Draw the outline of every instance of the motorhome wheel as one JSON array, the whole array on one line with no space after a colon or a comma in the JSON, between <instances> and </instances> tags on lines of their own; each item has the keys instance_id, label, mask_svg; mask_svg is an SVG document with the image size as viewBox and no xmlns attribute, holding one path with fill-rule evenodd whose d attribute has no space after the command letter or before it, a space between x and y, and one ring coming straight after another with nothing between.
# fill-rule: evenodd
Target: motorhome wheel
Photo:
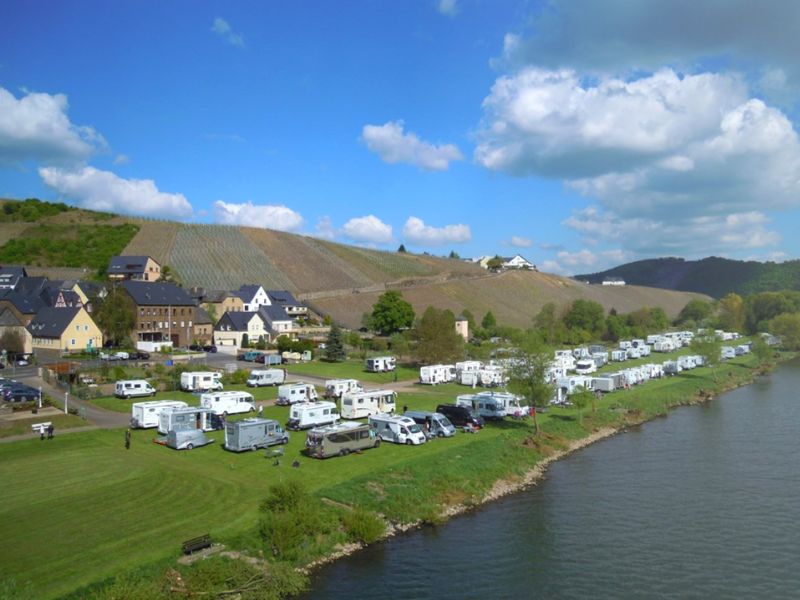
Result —
<instances>
[{"instance_id":1,"label":"motorhome wheel","mask_svg":"<svg viewBox=\"0 0 800 600\"><path fill-rule=\"evenodd\" d=\"M343 457L348 455L349 454L349 450L345 448L340 451L339 455Z\"/></svg>"},{"instance_id":2,"label":"motorhome wheel","mask_svg":"<svg viewBox=\"0 0 800 600\"><path fill-rule=\"evenodd\" d=\"M374 447L377 448L381 445L381 441L380 439L376 439L375 444L374 442Z\"/></svg>"},{"instance_id":3,"label":"motorhome wheel","mask_svg":"<svg viewBox=\"0 0 800 600\"><path fill-rule=\"evenodd\" d=\"M187 450L192 450L194 446L193 445L192 443L188 443L186 447Z\"/></svg>"},{"instance_id":4,"label":"motorhome wheel","mask_svg":"<svg viewBox=\"0 0 800 600\"><path fill-rule=\"evenodd\" d=\"M284 437L281 441L281 444L288 444L289 440L289 438L288 437Z\"/></svg>"},{"instance_id":5,"label":"motorhome wheel","mask_svg":"<svg viewBox=\"0 0 800 600\"><path fill-rule=\"evenodd\" d=\"M405 444L408 445L412 445L413 443L411 439L406 439Z\"/></svg>"},{"instance_id":6,"label":"motorhome wheel","mask_svg":"<svg viewBox=\"0 0 800 600\"><path fill-rule=\"evenodd\" d=\"M254 452L258 450L258 446L255 444L254 443L251 447L251 451L255 451Z\"/></svg>"},{"instance_id":7,"label":"motorhome wheel","mask_svg":"<svg viewBox=\"0 0 800 600\"><path fill-rule=\"evenodd\" d=\"M437 433L437 437L442 438L444 437L444 432L442 431L440 431Z\"/></svg>"}]
</instances>

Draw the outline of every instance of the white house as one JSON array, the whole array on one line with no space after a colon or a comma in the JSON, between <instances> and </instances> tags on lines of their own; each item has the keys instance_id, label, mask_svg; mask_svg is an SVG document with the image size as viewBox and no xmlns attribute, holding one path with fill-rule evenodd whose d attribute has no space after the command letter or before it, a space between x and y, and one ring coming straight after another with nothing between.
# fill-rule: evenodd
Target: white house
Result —
<instances>
[{"instance_id":1,"label":"white house","mask_svg":"<svg viewBox=\"0 0 800 600\"><path fill-rule=\"evenodd\" d=\"M626 284L623 278L610 277L603 280L602 283L603 286L622 286L626 285Z\"/></svg>"},{"instance_id":2,"label":"white house","mask_svg":"<svg viewBox=\"0 0 800 600\"><path fill-rule=\"evenodd\" d=\"M258 309L258 313L264 322L266 330L271 334L273 339L283 335L293 337L294 320L282 306L272 305L268 306L263 306Z\"/></svg>"},{"instance_id":3,"label":"white house","mask_svg":"<svg viewBox=\"0 0 800 600\"><path fill-rule=\"evenodd\" d=\"M518 254L512 257L502 257L503 262L502 267L504 269L513 269L534 270L536 269L535 265L520 255Z\"/></svg>"},{"instance_id":4,"label":"white house","mask_svg":"<svg viewBox=\"0 0 800 600\"><path fill-rule=\"evenodd\" d=\"M226 312L219 320L214 329L214 343L218 346L229 346L242 347L243 335L247 334L249 342L257 342L262 335L265 342L271 342L271 337L263 316L258 312Z\"/></svg>"},{"instance_id":5,"label":"white house","mask_svg":"<svg viewBox=\"0 0 800 600\"><path fill-rule=\"evenodd\" d=\"M272 303L267 292L259 285L243 285L234 293L240 297L243 303L243 310L246 312L256 312L262 306L270 306Z\"/></svg>"}]
</instances>

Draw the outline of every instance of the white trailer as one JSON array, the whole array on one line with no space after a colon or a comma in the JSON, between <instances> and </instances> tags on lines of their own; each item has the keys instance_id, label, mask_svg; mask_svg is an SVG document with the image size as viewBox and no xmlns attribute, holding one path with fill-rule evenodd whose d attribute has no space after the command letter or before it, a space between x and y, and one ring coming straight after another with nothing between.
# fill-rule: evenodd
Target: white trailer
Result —
<instances>
[{"instance_id":1,"label":"white trailer","mask_svg":"<svg viewBox=\"0 0 800 600\"><path fill-rule=\"evenodd\" d=\"M593 379L594 378L580 375L575 375L575 376L560 378L556 381L556 386L562 390L565 395L570 395L576 392L578 388L591 389Z\"/></svg>"},{"instance_id":2,"label":"white trailer","mask_svg":"<svg viewBox=\"0 0 800 600\"><path fill-rule=\"evenodd\" d=\"M465 385L474 387L480 383L480 371L462 371L459 375L459 382L461 385Z\"/></svg>"},{"instance_id":3,"label":"white trailer","mask_svg":"<svg viewBox=\"0 0 800 600\"><path fill-rule=\"evenodd\" d=\"M296 382L296 383L281 385L278 389L278 397L275 403L280 406L287 406L299 402L307 402L316 400L318 396L315 388L312 384L303 382Z\"/></svg>"},{"instance_id":4,"label":"white trailer","mask_svg":"<svg viewBox=\"0 0 800 600\"><path fill-rule=\"evenodd\" d=\"M628 351L627 350L632 347L632 342L630 341L620 341L619 344L619 349Z\"/></svg>"},{"instance_id":5,"label":"white trailer","mask_svg":"<svg viewBox=\"0 0 800 600\"><path fill-rule=\"evenodd\" d=\"M609 362L609 353L606 351L601 351L599 352L594 352L591 357L597 366L599 368L603 366Z\"/></svg>"},{"instance_id":6,"label":"white trailer","mask_svg":"<svg viewBox=\"0 0 800 600\"><path fill-rule=\"evenodd\" d=\"M214 428L210 416L212 413L211 409L200 407L187 407L181 408L164 409L160 412L159 417L158 432L165 435L174 430L193 430L210 431Z\"/></svg>"},{"instance_id":7,"label":"white trailer","mask_svg":"<svg viewBox=\"0 0 800 600\"><path fill-rule=\"evenodd\" d=\"M383 356L381 357L375 357L366 359L365 364L366 371L371 372L385 372L394 371L396 368L396 358L392 356Z\"/></svg>"},{"instance_id":8,"label":"white trailer","mask_svg":"<svg viewBox=\"0 0 800 600\"><path fill-rule=\"evenodd\" d=\"M185 408L188 406L186 402L174 400L157 400L153 401L149 401L133 403L131 407L131 427L136 428L148 428L157 427L159 423L159 416L162 410L176 408Z\"/></svg>"},{"instance_id":9,"label":"white trailer","mask_svg":"<svg viewBox=\"0 0 800 600\"><path fill-rule=\"evenodd\" d=\"M344 393L341 399L341 414L343 418L350 419L366 418L372 415L384 413L394 413L396 409L396 401L397 393L391 390L372 390L368 391Z\"/></svg>"},{"instance_id":10,"label":"white trailer","mask_svg":"<svg viewBox=\"0 0 800 600\"><path fill-rule=\"evenodd\" d=\"M645 344L638 347L639 353L640 351L640 356L643 357L650 356L651 352L651 348L649 345Z\"/></svg>"},{"instance_id":11,"label":"white trailer","mask_svg":"<svg viewBox=\"0 0 800 600\"><path fill-rule=\"evenodd\" d=\"M491 365L487 366L479 372L479 383L485 387L494 387L504 385L507 381L507 379L504 368L498 365Z\"/></svg>"},{"instance_id":12,"label":"white trailer","mask_svg":"<svg viewBox=\"0 0 800 600\"><path fill-rule=\"evenodd\" d=\"M671 352L675 350L675 344L671 339L665 338L658 341L653 344L653 352Z\"/></svg>"},{"instance_id":13,"label":"white trailer","mask_svg":"<svg viewBox=\"0 0 800 600\"><path fill-rule=\"evenodd\" d=\"M192 392L222 391L223 387L221 380L221 374L218 372L198 372L181 372L180 387L183 391Z\"/></svg>"},{"instance_id":14,"label":"white trailer","mask_svg":"<svg viewBox=\"0 0 800 600\"><path fill-rule=\"evenodd\" d=\"M736 355L735 348L731 346L721 346L721 359L728 359L735 358Z\"/></svg>"},{"instance_id":15,"label":"white trailer","mask_svg":"<svg viewBox=\"0 0 800 600\"><path fill-rule=\"evenodd\" d=\"M611 350L611 360L617 362L621 362L627 360L627 351L620 349L618 350Z\"/></svg>"},{"instance_id":16,"label":"white trailer","mask_svg":"<svg viewBox=\"0 0 800 600\"><path fill-rule=\"evenodd\" d=\"M359 392L363 391L363 387L357 379L333 379L325 381L325 391L324 396L327 398L331 398L340 399L344 393L353 392Z\"/></svg>"},{"instance_id":17,"label":"white trailer","mask_svg":"<svg viewBox=\"0 0 800 600\"><path fill-rule=\"evenodd\" d=\"M659 334L654 334L656 335L648 335L646 339L646 344L651 345L655 344L655 343L663 340L663 336Z\"/></svg>"},{"instance_id":18,"label":"white trailer","mask_svg":"<svg viewBox=\"0 0 800 600\"><path fill-rule=\"evenodd\" d=\"M339 420L339 416L336 403L327 401L322 401L318 402L302 402L291 405L289 419L286 425L288 430L296 430L307 429L318 426L335 424Z\"/></svg>"},{"instance_id":19,"label":"white trailer","mask_svg":"<svg viewBox=\"0 0 800 600\"><path fill-rule=\"evenodd\" d=\"M455 365L456 371L459 374L467 372L477 372L483 367L483 363L480 361L465 361L461 362L457 362Z\"/></svg>"},{"instance_id":20,"label":"white trailer","mask_svg":"<svg viewBox=\"0 0 800 600\"><path fill-rule=\"evenodd\" d=\"M597 366L593 359L582 359L577 361L576 360L575 372L580 375L587 375L593 373L597 371Z\"/></svg>"},{"instance_id":21,"label":"white trailer","mask_svg":"<svg viewBox=\"0 0 800 600\"><path fill-rule=\"evenodd\" d=\"M575 365L575 359L570 350L555 350L555 361L556 365L563 368L567 370L573 370Z\"/></svg>"},{"instance_id":22,"label":"white trailer","mask_svg":"<svg viewBox=\"0 0 800 600\"><path fill-rule=\"evenodd\" d=\"M226 416L229 414L238 414L250 412L255 412L256 407L253 395L247 392L239 391L221 391L223 392L206 393L202 394L200 400L200 405L211 410L215 414L221 416Z\"/></svg>"},{"instance_id":23,"label":"white trailer","mask_svg":"<svg viewBox=\"0 0 800 600\"><path fill-rule=\"evenodd\" d=\"M613 392L616 388L615 379L612 377L605 376L607 377L594 377L592 381L592 386L594 390L606 393Z\"/></svg>"},{"instance_id":24,"label":"white trailer","mask_svg":"<svg viewBox=\"0 0 800 600\"><path fill-rule=\"evenodd\" d=\"M421 445L427 441L425 434L417 423L412 418L405 416L398 416L391 414L377 414L369 416L369 424L374 429L376 434L381 440L393 443L409 445Z\"/></svg>"},{"instance_id":25,"label":"white trailer","mask_svg":"<svg viewBox=\"0 0 800 600\"><path fill-rule=\"evenodd\" d=\"M286 379L286 370L282 369L275 369L257 370L258 369L251 371L250 376L247 380L246 384L250 387L273 386L283 384Z\"/></svg>"},{"instance_id":26,"label":"white trailer","mask_svg":"<svg viewBox=\"0 0 800 600\"><path fill-rule=\"evenodd\" d=\"M640 348L632 347L631 345L631 347L627 349L626 354L627 354L627 358L632 359L637 359L641 357L641 353Z\"/></svg>"},{"instance_id":27,"label":"white trailer","mask_svg":"<svg viewBox=\"0 0 800 600\"><path fill-rule=\"evenodd\" d=\"M439 364L435 365L424 366L420 368L420 384L435 385L443 383L447 383L454 380L455 376L455 367L452 365L443 365Z\"/></svg>"}]
</instances>

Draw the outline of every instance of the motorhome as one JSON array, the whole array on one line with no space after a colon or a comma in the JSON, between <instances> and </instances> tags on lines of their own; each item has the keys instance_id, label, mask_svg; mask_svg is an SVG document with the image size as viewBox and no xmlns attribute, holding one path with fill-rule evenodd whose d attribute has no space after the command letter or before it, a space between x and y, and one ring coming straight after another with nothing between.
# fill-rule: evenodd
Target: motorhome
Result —
<instances>
[{"instance_id":1,"label":"motorhome","mask_svg":"<svg viewBox=\"0 0 800 600\"><path fill-rule=\"evenodd\" d=\"M407 410L403 415L409 417L417 423L429 437L450 437L456 434L456 429L446 416L437 412L417 411Z\"/></svg>"},{"instance_id":2,"label":"motorhome","mask_svg":"<svg viewBox=\"0 0 800 600\"><path fill-rule=\"evenodd\" d=\"M251 371L250 376L245 383L250 387L273 386L283 384L286 379L286 371L283 369L268 369L264 370L255 370Z\"/></svg>"},{"instance_id":3,"label":"motorhome","mask_svg":"<svg viewBox=\"0 0 800 600\"><path fill-rule=\"evenodd\" d=\"M594 377L592 381L592 388L596 391L607 393L612 392L616 389L615 381L613 377L603 376L605 377Z\"/></svg>"},{"instance_id":4,"label":"motorhome","mask_svg":"<svg viewBox=\"0 0 800 600\"><path fill-rule=\"evenodd\" d=\"M464 406L470 408L480 416L486 419L503 419L506 415L505 405L497 399L490 395L478 394L465 394L457 396L456 401L456 406Z\"/></svg>"},{"instance_id":5,"label":"motorhome","mask_svg":"<svg viewBox=\"0 0 800 600\"><path fill-rule=\"evenodd\" d=\"M631 347L627 349L626 353L628 359L637 359L641 357L641 349L636 347L631 346Z\"/></svg>"},{"instance_id":6,"label":"motorhome","mask_svg":"<svg viewBox=\"0 0 800 600\"><path fill-rule=\"evenodd\" d=\"M366 371L371 372L385 372L394 371L396 367L396 358L392 356L383 356L381 357L375 357L366 359L365 364Z\"/></svg>"},{"instance_id":7,"label":"motorhome","mask_svg":"<svg viewBox=\"0 0 800 600\"><path fill-rule=\"evenodd\" d=\"M575 372L580 375L587 375L593 373L597 371L597 367L593 359L581 359L576 361Z\"/></svg>"},{"instance_id":8,"label":"motorhome","mask_svg":"<svg viewBox=\"0 0 800 600\"><path fill-rule=\"evenodd\" d=\"M616 350L611 351L611 360L617 362L621 362L627 360L628 356L627 355L627 351L622 349Z\"/></svg>"},{"instance_id":9,"label":"motorhome","mask_svg":"<svg viewBox=\"0 0 800 600\"><path fill-rule=\"evenodd\" d=\"M174 400L157 400L153 401L149 401L133 403L131 407L131 427L136 428L148 428L157 427L159 423L159 416L162 410L176 408L185 408L188 406L186 402Z\"/></svg>"},{"instance_id":10,"label":"motorhome","mask_svg":"<svg viewBox=\"0 0 800 600\"><path fill-rule=\"evenodd\" d=\"M570 350L555 350L555 361L556 365L565 369L570 370L574 369L575 359Z\"/></svg>"},{"instance_id":11,"label":"motorhome","mask_svg":"<svg viewBox=\"0 0 800 600\"><path fill-rule=\"evenodd\" d=\"M179 408L165 409L160 412L159 417L158 432L165 435L171 430L194 429L199 429L203 431L210 431L214 429L211 417L213 413L210 409L202 407L187 407L185 408Z\"/></svg>"},{"instance_id":12,"label":"motorhome","mask_svg":"<svg viewBox=\"0 0 800 600\"><path fill-rule=\"evenodd\" d=\"M690 370L696 368L696 363L694 357L689 355L685 355L677 358L678 365L680 366L682 370Z\"/></svg>"},{"instance_id":13,"label":"motorhome","mask_svg":"<svg viewBox=\"0 0 800 600\"><path fill-rule=\"evenodd\" d=\"M200 404L202 407L210 409L214 414L226 416L230 414L238 414L250 412L255 412L256 406L253 395L249 393L241 391L222 391L224 392L205 393L201 395Z\"/></svg>"},{"instance_id":14,"label":"motorhome","mask_svg":"<svg viewBox=\"0 0 800 600\"><path fill-rule=\"evenodd\" d=\"M479 371L479 383L485 387L494 387L503 385L507 382L507 378L505 368L499 365L488 365Z\"/></svg>"},{"instance_id":15,"label":"motorhome","mask_svg":"<svg viewBox=\"0 0 800 600\"><path fill-rule=\"evenodd\" d=\"M652 345L659 341L661 341L664 339L662 335L658 334L653 334L655 335L648 335L646 339L646 342L648 345Z\"/></svg>"},{"instance_id":16,"label":"motorhome","mask_svg":"<svg viewBox=\"0 0 800 600\"><path fill-rule=\"evenodd\" d=\"M642 357L650 356L651 352L651 348L648 344L644 344L640 346L638 348L640 355Z\"/></svg>"},{"instance_id":17,"label":"motorhome","mask_svg":"<svg viewBox=\"0 0 800 600\"><path fill-rule=\"evenodd\" d=\"M191 450L196 447L201 447L213 443L214 440L205 436L203 430L194 428L189 429L170 429L166 435L166 445L171 448L178 450Z\"/></svg>"},{"instance_id":18,"label":"motorhome","mask_svg":"<svg viewBox=\"0 0 800 600\"><path fill-rule=\"evenodd\" d=\"M663 371L665 375L677 375L682 370L677 361L665 361L662 365Z\"/></svg>"},{"instance_id":19,"label":"motorhome","mask_svg":"<svg viewBox=\"0 0 800 600\"><path fill-rule=\"evenodd\" d=\"M126 399L134 397L138 397L155 396L157 390L145 380L120 380L115 383L115 396Z\"/></svg>"},{"instance_id":20,"label":"motorhome","mask_svg":"<svg viewBox=\"0 0 800 600\"><path fill-rule=\"evenodd\" d=\"M303 382L298 382L290 384L285 384L278 387L278 397L275 403L280 406L287 406L299 402L308 402L316 400L318 396L315 387L311 384Z\"/></svg>"},{"instance_id":21,"label":"motorhome","mask_svg":"<svg viewBox=\"0 0 800 600\"><path fill-rule=\"evenodd\" d=\"M286 424L287 429L294 430L308 429L314 427L336 423L339 419L339 414L335 403L327 401L320 401L318 402L302 402L294 404L290 407L289 419Z\"/></svg>"},{"instance_id":22,"label":"motorhome","mask_svg":"<svg viewBox=\"0 0 800 600\"><path fill-rule=\"evenodd\" d=\"M671 339L663 338L653 344L652 352L671 352L675 350L675 343Z\"/></svg>"},{"instance_id":23,"label":"motorhome","mask_svg":"<svg viewBox=\"0 0 800 600\"><path fill-rule=\"evenodd\" d=\"M455 365L456 372L460 374L467 372L477 372L482 368L483 364L481 361L465 361L461 362L457 362Z\"/></svg>"},{"instance_id":24,"label":"motorhome","mask_svg":"<svg viewBox=\"0 0 800 600\"><path fill-rule=\"evenodd\" d=\"M627 350L632 347L632 342L630 341L620 341L619 344L619 349L628 351Z\"/></svg>"},{"instance_id":25,"label":"motorhome","mask_svg":"<svg viewBox=\"0 0 800 600\"><path fill-rule=\"evenodd\" d=\"M363 391L363 386L357 379L333 379L325 381L325 391L324 396L327 398L340 399L343 394L349 392L359 392Z\"/></svg>"},{"instance_id":26,"label":"motorhome","mask_svg":"<svg viewBox=\"0 0 800 600\"><path fill-rule=\"evenodd\" d=\"M480 384L480 371L463 371L459 373L459 380L458 380L461 385L465 385L474 387Z\"/></svg>"},{"instance_id":27,"label":"motorhome","mask_svg":"<svg viewBox=\"0 0 800 600\"><path fill-rule=\"evenodd\" d=\"M397 393L391 390L371 390L362 392L352 392L343 394L341 400L341 414L343 418L352 419L365 418L375 414L386 413L394 413L396 409L396 401Z\"/></svg>"},{"instance_id":28,"label":"motorhome","mask_svg":"<svg viewBox=\"0 0 800 600\"><path fill-rule=\"evenodd\" d=\"M591 377L580 375L560 378L556 381L556 386L564 391L564 395L570 395L576 392L580 388L591 389L592 382L593 378Z\"/></svg>"},{"instance_id":29,"label":"motorhome","mask_svg":"<svg viewBox=\"0 0 800 600\"><path fill-rule=\"evenodd\" d=\"M436 384L446 383L455 380L456 370L454 365L444 365L438 364L434 365L424 366L420 368L420 373L419 380L421 384L438 385Z\"/></svg>"},{"instance_id":30,"label":"motorhome","mask_svg":"<svg viewBox=\"0 0 800 600\"><path fill-rule=\"evenodd\" d=\"M591 354L590 350L586 347L577 347L572 350L573 357L577 360L589 358Z\"/></svg>"},{"instance_id":31,"label":"motorhome","mask_svg":"<svg viewBox=\"0 0 800 600\"><path fill-rule=\"evenodd\" d=\"M198 392L219 391L223 389L223 385L221 381L221 373L217 372L185 372L181 373L180 384L181 390L189 392Z\"/></svg>"},{"instance_id":32,"label":"motorhome","mask_svg":"<svg viewBox=\"0 0 800 600\"><path fill-rule=\"evenodd\" d=\"M591 357L597 367L600 368L605 365L609 362L609 353L606 351L599 351L592 353Z\"/></svg>"},{"instance_id":33,"label":"motorhome","mask_svg":"<svg viewBox=\"0 0 800 600\"><path fill-rule=\"evenodd\" d=\"M224 448L229 451L238 452L257 449L279 444L287 444L289 440L289 435L276 420L259 418L247 418L242 420L226 423L225 428Z\"/></svg>"},{"instance_id":34,"label":"motorhome","mask_svg":"<svg viewBox=\"0 0 800 600\"><path fill-rule=\"evenodd\" d=\"M478 392L479 396L492 398L502 406L507 416L518 418L525 416L529 414L529 407L520 403L520 397L509 392L487 391Z\"/></svg>"},{"instance_id":35,"label":"motorhome","mask_svg":"<svg viewBox=\"0 0 800 600\"><path fill-rule=\"evenodd\" d=\"M421 445L427 441L425 434L421 428L412 418L405 416L386 414L379 414L370 416L368 421L375 431L376 434L381 440L393 443L409 445Z\"/></svg>"},{"instance_id":36,"label":"motorhome","mask_svg":"<svg viewBox=\"0 0 800 600\"><path fill-rule=\"evenodd\" d=\"M307 434L306 449L308 456L315 458L326 458L334 456L345 456L352 452L380 446L381 440L375 433L374 429L367 423L361 423L353 421L343 421L333 425L309 430Z\"/></svg>"}]
</instances>

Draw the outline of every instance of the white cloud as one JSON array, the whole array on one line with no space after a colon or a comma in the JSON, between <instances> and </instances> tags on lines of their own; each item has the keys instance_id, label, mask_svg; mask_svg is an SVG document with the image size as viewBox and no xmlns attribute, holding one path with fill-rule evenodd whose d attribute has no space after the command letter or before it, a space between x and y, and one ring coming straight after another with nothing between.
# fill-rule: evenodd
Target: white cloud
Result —
<instances>
[{"instance_id":1,"label":"white cloud","mask_svg":"<svg viewBox=\"0 0 800 600\"><path fill-rule=\"evenodd\" d=\"M109 171L104 171L89 167L73 170L50 167L42 167L38 171L45 184L72 200L82 207L88 209L162 218L186 218L192 214L192 206L182 193L167 193L159 191L153 180L124 179Z\"/></svg>"},{"instance_id":2,"label":"white cloud","mask_svg":"<svg viewBox=\"0 0 800 600\"><path fill-rule=\"evenodd\" d=\"M127 155L123 154L119 154L114 158L113 163L115 165L124 165L129 163L130 159Z\"/></svg>"},{"instance_id":3,"label":"white cloud","mask_svg":"<svg viewBox=\"0 0 800 600\"><path fill-rule=\"evenodd\" d=\"M336 236L336 231L329 216L323 216L318 221L315 227L315 232L311 235L318 238L328 240L333 240Z\"/></svg>"},{"instance_id":4,"label":"white cloud","mask_svg":"<svg viewBox=\"0 0 800 600\"><path fill-rule=\"evenodd\" d=\"M598 257L589 250L584 249L577 252L560 251L557 255L559 263L572 267L577 266L588 267L594 265L598 262Z\"/></svg>"},{"instance_id":5,"label":"white cloud","mask_svg":"<svg viewBox=\"0 0 800 600\"><path fill-rule=\"evenodd\" d=\"M421 139L413 132L403 133L404 122L400 120L379 125L365 125L362 130L361 141L366 144L369 150L379 155L383 161L391 164L400 163L405 163L429 170L447 170L451 161L463 160L463 156L457 147L452 144L434 145Z\"/></svg>"},{"instance_id":6,"label":"white cloud","mask_svg":"<svg viewBox=\"0 0 800 600\"><path fill-rule=\"evenodd\" d=\"M235 46L240 47L244 47L244 40L242 36L234 32L227 21L219 17L214 19L211 30L213 32L219 36L228 43Z\"/></svg>"},{"instance_id":7,"label":"white cloud","mask_svg":"<svg viewBox=\"0 0 800 600\"><path fill-rule=\"evenodd\" d=\"M420 219L411 215L406 222L403 229L403 236L405 240L413 244L421 246L439 246L447 244L455 244L467 242L471 240L471 230L469 226L464 224L453 224L438 228L427 225Z\"/></svg>"},{"instance_id":8,"label":"white cloud","mask_svg":"<svg viewBox=\"0 0 800 600\"><path fill-rule=\"evenodd\" d=\"M565 269L556 261L552 260L543 260L539 265L539 271L547 273L553 273L557 274L562 275L566 273Z\"/></svg>"},{"instance_id":9,"label":"white cloud","mask_svg":"<svg viewBox=\"0 0 800 600\"><path fill-rule=\"evenodd\" d=\"M214 203L214 213L217 221L222 224L266 228L281 231L294 231L300 228L304 221L301 215L284 205L254 204L250 201L243 203L229 203L217 199Z\"/></svg>"},{"instance_id":10,"label":"white cloud","mask_svg":"<svg viewBox=\"0 0 800 600\"><path fill-rule=\"evenodd\" d=\"M446 16L452 17L456 16L459 12L458 0L439 0L437 6L437 10L442 14Z\"/></svg>"},{"instance_id":11,"label":"white cloud","mask_svg":"<svg viewBox=\"0 0 800 600\"><path fill-rule=\"evenodd\" d=\"M373 215L368 215L363 217L353 218L346 222L342 229L343 234L353 241L362 243L383 244L393 241L392 232L392 227L379 219Z\"/></svg>"},{"instance_id":12,"label":"white cloud","mask_svg":"<svg viewBox=\"0 0 800 600\"><path fill-rule=\"evenodd\" d=\"M17 163L29 159L51 163L77 163L85 160L98 151L106 148L106 143L102 136L91 127L74 125L67 116L68 104L66 95L25 92L25 96L18 99L6 89L0 87L0 163Z\"/></svg>"},{"instance_id":13,"label":"white cloud","mask_svg":"<svg viewBox=\"0 0 800 600\"><path fill-rule=\"evenodd\" d=\"M523 248L527 248L532 247L533 243L531 239L521 236L512 236L508 243L510 245L514 247Z\"/></svg>"}]
</instances>

